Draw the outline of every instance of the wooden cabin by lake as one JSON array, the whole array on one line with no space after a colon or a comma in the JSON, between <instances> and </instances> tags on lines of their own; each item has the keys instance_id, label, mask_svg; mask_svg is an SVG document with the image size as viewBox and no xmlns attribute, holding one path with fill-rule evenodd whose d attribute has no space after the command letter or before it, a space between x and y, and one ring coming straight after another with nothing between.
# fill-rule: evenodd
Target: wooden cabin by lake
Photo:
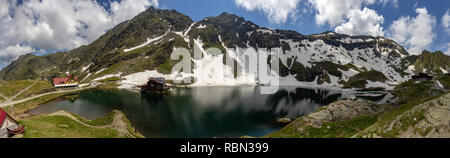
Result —
<instances>
[{"instance_id":1,"label":"wooden cabin by lake","mask_svg":"<svg viewBox=\"0 0 450 158\"><path fill-rule=\"evenodd\" d=\"M170 88L168 84L167 86L165 79L161 77L150 77L147 82L147 83L141 86L140 85L140 89L141 93L146 93L161 92L168 91Z\"/></svg>"},{"instance_id":2,"label":"wooden cabin by lake","mask_svg":"<svg viewBox=\"0 0 450 158\"><path fill-rule=\"evenodd\" d=\"M68 75L67 77L63 78L54 78L53 80L53 84L55 88L77 88L79 84L79 82L77 78L78 77L76 77L72 75Z\"/></svg>"},{"instance_id":3,"label":"wooden cabin by lake","mask_svg":"<svg viewBox=\"0 0 450 158\"><path fill-rule=\"evenodd\" d=\"M424 73L420 73L412 76L412 80L417 81L429 81L433 80L434 76L435 75Z\"/></svg>"}]
</instances>

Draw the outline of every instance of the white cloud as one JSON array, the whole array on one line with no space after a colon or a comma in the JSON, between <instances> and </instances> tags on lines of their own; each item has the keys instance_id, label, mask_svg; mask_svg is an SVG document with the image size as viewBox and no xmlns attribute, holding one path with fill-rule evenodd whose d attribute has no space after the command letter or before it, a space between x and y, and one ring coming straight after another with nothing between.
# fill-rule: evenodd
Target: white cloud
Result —
<instances>
[{"instance_id":1,"label":"white cloud","mask_svg":"<svg viewBox=\"0 0 450 158\"><path fill-rule=\"evenodd\" d=\"M308 0L307 4L315 11L315 20L318 25L324 25L328 24L332 28L334 28L336 32L343 33L351 35L361 35L380 36L384 36L385 33L381 25L384 21L383 15L378 14L375 10L367 8L367 6L375 4L379 4L384 7L388 5L393 5L394 7L398 7L398 0Z\"/></svg>"},{"instance_id":2,"label":"white cloud","mask_svg":"<svg viewBox=\"0 0 450 158\"><path fill-rule=\"evenodd\" d=\"M391 3L395 8L398 8L398 0L380 0L381 4L382 2L383 7L384 7Z\"/></svg>"},{"instance_id":3,"label":"white cloud","mask_svg":"<svg viewBox=\"0 0 450 158\"><path fill-rule=\"evenodd\" d=\"M446 45L447 50L444 52L445 54L450 56L450 43L449 41Z\"/></svg>"},{"instance_id":4,"label":"white cloud","mask_svg":"<svg viewBox=\"0 0 450 158\"><path fill-rule=\"evenodd\" d=\"M157 6L159 5L158 0L130 0L126 1L122 1L120 2L114 1L116 2L111 3L111 12L115 15L113 19L114 22L118 24L119 23L128 20L144 10L150 6Z\"/></svg>"},{"instance_id":5,"label":"white cloud","mask_svg":"<svg viewBox=\"0 0 450 158\"><path fill-rule=\"evenodd\" d=\"M375 10L365 8L362 10L351 10L348 14L348 21L345 22L336 27L335 30L336 32L351 35L363 35L380 36L384 36L383 26L382 28L381 25L384 21L384 20L383 16L377 14Z\"/></svg>"},{"instance_id":6,"label":"white cloud","mask_svg":"<svg viewBox=\"0 0 450 158\"><path fill-rule=\"evenodd\" d=\"M448 34L450 35L450 10L449 8L443 16L441 22L442 20L442 25Z\"/></svg>"},{"instance_id":7,"label":"white cloud","mask_svg":"<svg viewBox=\"0 0 450 158\"><path fill-rule=\"evenodd\" d=\"M28 46L23 46L18 44L14 46L9 46L2 50L0 50L0 59L3 59L1 60L0 61L0 65L8 64L10 62L8 61L15 60L18 56L22 55L35 51L34 49Z\"/></svg>"},{"instance_id":8,"label":"white cloud","mask_svg":"<svg viewBox=\"0 0 450 158\"><path fill-rule=\"evenodd\" d=\"M316 11L316 13L315 20L316 18L316 23L320 25L323 25L327 23L332 27L336 26L341 23L344 18L346 18L348 14L354 10L360 10L363 4L366 5L375 3L375 0L347 0L343 1L339 0L307 0Z\"/></svg>"},{"instance_id":9,"label":"white cloud","mask_svg":"<svg viewBox=\"0 0 450 158\"><path fill-rule=\"evenodd\" d=\"M433 41L433 38L437 35L433 32L433 28L436 24L436 20L435 17L431 16L428 12L426 8L416 8L417 17L401 17L393 22L393 23L389 28L389 34L388 36L397 42L407 47L409 53L414 54L418 54L428 47Z\"/></svg>"},{"instance_id":10,"label":"white cloud","mask_svg":"<svg viewBox=\"0 0 450 158\"><path fill-rule=\"evenodd\" d=\"M0 1L0 19L3 19L4 16L8 15L9 6L10 6L8 1L4 0Z\"/></svg>"},{"instance_id":11,"label":"white cloud","mask_svg":"<svg viewBox=\"0 0 450 158\"><path fill-rule=\"evenodd\" d=\"M69 50L91 42L119 23L125 20L130 19L150 6L158 6L158 0L123 0L119 2L115 1L111 3L111 11L108 11L94 0L85 0L81 1L67 0L28 0L17 6L16 0L0 0L0 20L2 24L0 26L0 62L9 62L16 58L10 58L15 55L17 57L23 54L19 51L11 51L12 47L19 45L22 47L39 48L41 50Z\"/></svg>"},{"instance_id":12,"label":"white cloud","mask_svg":"<svg viewBox=\"0 0 450 158\"><path fill-rule=\"evenodd\" d=\"M276 24L285 23L289 17L293 17L295 19L297 11L297 4L298 4L300 0L235 0L236 5L240 7L242 7L248 11L253 11L257 10L262 11L266 14L269 21Z\"/></svg>"}]
</instances>

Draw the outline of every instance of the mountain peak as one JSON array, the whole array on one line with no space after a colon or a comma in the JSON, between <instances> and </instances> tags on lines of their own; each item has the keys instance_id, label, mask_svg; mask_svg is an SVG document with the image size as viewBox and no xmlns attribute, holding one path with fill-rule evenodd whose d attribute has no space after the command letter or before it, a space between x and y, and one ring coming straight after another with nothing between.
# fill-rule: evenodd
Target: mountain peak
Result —
<instances>
[{"instance_id":1,"label":"mountain peak","mask_svg":"<svg viewBox=\"0 0 450 158\"><path fill-rule=\"evenodd\" d=\"M226 12L224 12L219 15L215 17L207 18L204 20L211 19L215 19L219 21L226 22L237 22L241 23L245 21L246 20L242 17L240 17L234 14Z\"/></svg>"}]
</instances>

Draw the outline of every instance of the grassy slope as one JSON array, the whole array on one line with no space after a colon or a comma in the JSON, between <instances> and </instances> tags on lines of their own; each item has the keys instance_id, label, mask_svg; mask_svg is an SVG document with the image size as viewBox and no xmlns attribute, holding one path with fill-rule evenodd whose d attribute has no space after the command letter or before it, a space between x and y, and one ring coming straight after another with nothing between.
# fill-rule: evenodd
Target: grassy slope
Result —
<instances>
[{"instance_id":1,"label":"grassy slope","mask_svg":"<svg viewBox=\"0 0 450 158\"><path fill-rule=\"evenodd\" d=\"M51 94L47 95L37 98L33 99L29 101L14 105L15 106L11 106L4 108L12 110L17 114L23 113L36 107L39 106L39 105L57 98L62 96L69 95L76 93L77 92L69 92L71 93L67 93Z\"/></svg>"},{"instance_id":2,"label":"grassy slope","mask_svg":"<svg viewBox=\"0 0 450 158\"><path fill-rule=\"evenodd\" d=\"M115 130L111 129L99 128L88 127L81 124L67 117L63 116L38 116L29 118L20 121L20 123L26 126L26 131L24 134L24 138L110 138L117 137L119 133Z\"/></svg>"},{"instance_id":3,"label":"grassy slope","mask_svg":"<svg viewBox=\"0 0 450 158\"><path fill-rule=\"evenodd\" d=\"M397 106L394 106L389 104L381 105L386 107L386 109L392 109L374 116L362 116L348 120L336 122L328 122L323 125L322 128L316 128L309 126L303 126L303 132L298 132L298 124L302 125L301 118L288 125L282 129L264 137L276 137L274 138L283 137L296 138L303 137L315 138L342 137L350 137L356 135L361 138L362 134L370 137L373 133L383 137L396 137L400 132L405 131L408 127L417 123L424 117L423 111L417 111L410 115L404 116L400 118L401 125L395 127L391 130L387 131L382 130L400 115L420 104L432 99L437 98L445 94L443 91L431 90L432 82L427 82L415 83L411 81L402 84L396 87L393 93L398 97ZM441 78L442 82L450 82L449 77ZM372 128L368 131L363 131L368 127ZM416 121L411 121L414 117Z\"/></svg>"},{"instance_id":4,"label":"grassy slope","mask_svg":"<svg viewBox=\"0 0 450 158\"><path fill-rule=\"evenodd\" d=\"M19 92L23 89L27 87L35 82L34 80L20 80L16 81L1 81L0 84L0 93L4 94L6 97L10 97L15 95L15 94Z\"/></svg>"},{"instance_id":5,"label":"grassy slope","mask_svg":"<svg viewBox=\"0 0 450 158\"><path fill-rule=\"evenodd\" d=\"M357 75L350 77L348 81L344 84L344 88L365 88L365 86L368 82L366 81L369 80L373 82L377 81L382 82L386 81L387 79L384 75L384 74L378 71L372 70L371 71L367 71L359 73Z\"/></svg>"},{"instance_id":6,"label":"grassy slope","mask_svg":"<svg viewBox=\"0 0 450 158\"><path fill-rule=\"evenodd\" d=\"M301 137L310 138L345 138L350 137L355 134L363 130L371 125L377 121L377 117L373 116L360 116L349 120L338 122L328 122L323 124L322 128L315 128L311 126L306 126L306 128L303 128L303 132L301 133L297 131L297 127L293 124L288 125L282 129L266 136L270 138L303 138Z\"/></svg>"},{"instance_id":7,"label":"grassy slope","mask_svg":"<svg viewBox=\"0 0 450 158\"><path fill-rule=\"evenodd\" d=\"M418 58L415 62L414 64L416 73L419 72L423 72L424 69L427 69L427 71L432 71L437 73L442 74L441 68L446 69L450 69L450 57L439 51L435 52L432 52L424 51Z\"/></svg>"},{"instance_id":8,"label":"grassy slope","mask_svg":"<svg viewBox=\"0 0 450 158\"><path fill-rule=\"evenodd\" d=\"M38 81L38 83L37 83L29 89L20 95L16 98L13 100L18 100L33 96L33 95L40 94L48 92L55 91L55 90L51 83L47 81Z\"/></svg>"},{"instance_id":9,"label":"grassy slope","mask_svg":"<svg viewBox=\"0 0 450 158\"><path fill-rule=\"evenodd\" d=\"M106 116L105 117L93 120L90 120L85 118L72 113L71 114L79 120L89 125L98 126L104 126L112 123L117 112L115 111L112 112Z\"/></svg>"},{"instance_id":10,"label":"grassy slope","mask_svg":"<svg viewBox=\"0 0 450 158\"><path fill-rule=\"evenodd\" d=\"M439 77L438 79L441 83L446 89L450 89L450 76L441 76L443 77Z\"/></svg>"}]
</instances>

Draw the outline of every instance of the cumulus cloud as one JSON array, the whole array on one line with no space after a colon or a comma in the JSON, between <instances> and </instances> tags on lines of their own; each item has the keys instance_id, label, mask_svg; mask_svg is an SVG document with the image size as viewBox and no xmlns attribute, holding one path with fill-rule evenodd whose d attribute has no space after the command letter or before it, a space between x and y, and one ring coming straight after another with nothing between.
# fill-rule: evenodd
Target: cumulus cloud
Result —
<instances>
[{"instance_id":1,"label":"cumulus cloud","mask_svg":"<svg viewBox=\"0 0 450 158\"><path fill-rule=\"evenodd\" d=\"M445 52L444 51L445 54L450 56L450 42L449 42L447 43L446 44L446 48L447 48Z\"/></svg>"},{"instance_id":2,"label":"cumulus cloud","mask_svg":"<svg viewBox=\"0 0 450 158\"><path fill-rule=\"evenodd\" d=\"M119 2L115 1L111 4L111 11L114 16L113 19L114 23L118 24L119 23L128 20L144 10L150 6L157 6L159 5L158 0L131 0L123 1L123 0Z\"/></svg>"},{"instance_id":3,"label":"cumulus cloud","mask_svg":"<svg viewBox=\"0 0 450 158\"><path fill-rule=\"evenodd\" d=\"M256 11L254 10L262 11L266 14L269 21L276 24L285 23L289 17L293 17L295 20L295 15L297 11L297 4L298 4L300 0L235 0L236 5L245 9L248 11Z\"/></svg>"},{"instance_id":4,"label":"cumulus cloud","mask_svg":"<svg viewBox=\"0 0 450 158\"><path fill-rule=\"evenodd\" d=\"M398 7L398 0L338 0L308 0L307 4L315 11L315 20L318 25L325 25L327 24L337 32L352 35L361 35L380 36L384 36L385 33L381 25L384 21L384 17L380 15L374 10L367 7L367 6L375 4L380 4L386 7L389 3L395 7Z\"/></svg>"},{"instance_id":5,"label":"cumulus cloud","mask_svg":"<svg viewBox=\"0 0 450 158\"><path fill-rule=\"evenodd\" d=\"M383 26L382 28L381 25L384 21L384 20L383 16L377 14L375 10L365 8L362 10L351 10L347 16L348 20L346 22L342 23L338 26L335 29L336 32L351 35L363 35L380 36L384 36Z\"/></svg>"},{"instance_id":6,"label":"cumulus cloud","mask_svg":"<svg viewBox=\"0 0 450 158\"><path fill-rule=\"evenodd\" d=\"M1 0L3 1L0 1L0 18L1 20L4 16L8 15L9 6L9 2L5 0Z\"/></svg>"},{"instance_id":7,"label":"cumulus cloud","mask_svg":"<svg viewBox=\"0 0 450 158\"><path fill-rule=\"evenodd\" d=\"M17 57L18 56L26 54L30 52L35 51L34 49L28 46L24 46L17 44L18 45L10 46L9 46L4 49L0 50L0 59L4 59L2 60L0 60L0 65L9 63L9 61L15 60Z\"/></svg>"},{"instance_id":8,"label":"cumulus cloud","mask_svg":"<svg viewBox=\"0 0 450 158\"><path fill-rule=\"evenodd\" d=\"M429 14L426 8L418 8L415 10L418 15L415 17L406 16L408 17L401 17L393 22L393 23L389 28L389 34L388 36L397 42L407 47L409 53L414 54L419 54L433 42L433 38L437 35L433 32L433 28L436 24L436 18Z\"/></svg>"},{"instance_id":9,"label":"cumulus cloud","mask_svg":"<svg viewBox=\"0 0 450 158\"><path fill-rule=\"evenodd\" d=\"M29 53L35 49L20 49L18 47L27 48L35 48L42 51L49 50L69 50L91 42L119 23L131 18L143 11L150 6L158 6L158 0L122 0L119 2L115 1L111 3L111 9L107 10L101 5L94 0L75 1L73 0L32 0L24 1L18 6L16 0L0 0L0 20L2 24L0 27L0 63L8 63L24 53L25 50Z\"/></svg>"},{"instance_id":10,"label":"cumulus cloud","mask_svg":"<svg viewBox=\"0 0 450 158\"><path fill-rule=\"evenodd\" d=\"M444 28L449 35L450 35L450 11L449 8L443 16L442 19L441 18L443 28Z\"/></svg>"},{"instance_id":11,"label":"cumulus cloud","mask_svg":"<svg viewBox=\"0 0 450 158\"><path fill-rule=\"evenodd\" d=\"M391 4L396 8L398 8L398 0L380 0L381 4L382 2L383 7L388 6L386 5Z\"/></svg>"},{"instance_id":12,"label":"cumulus cloud","mask_svg":"<svg viewBox=\"0 0 450 158\"><path fill-rule=\"evenodd\" d=\"M315 19L316 19L316 23L320 25L323 25L327 23L332 27L336 26L341 23L344 18L353 11L356 10L360 10L363 4L366 5L375 3L375 0L347 0L343 1L331 0L308 0L308 1L312 7L316 10L316 14Z\"/></svg>"}]
</instances>

